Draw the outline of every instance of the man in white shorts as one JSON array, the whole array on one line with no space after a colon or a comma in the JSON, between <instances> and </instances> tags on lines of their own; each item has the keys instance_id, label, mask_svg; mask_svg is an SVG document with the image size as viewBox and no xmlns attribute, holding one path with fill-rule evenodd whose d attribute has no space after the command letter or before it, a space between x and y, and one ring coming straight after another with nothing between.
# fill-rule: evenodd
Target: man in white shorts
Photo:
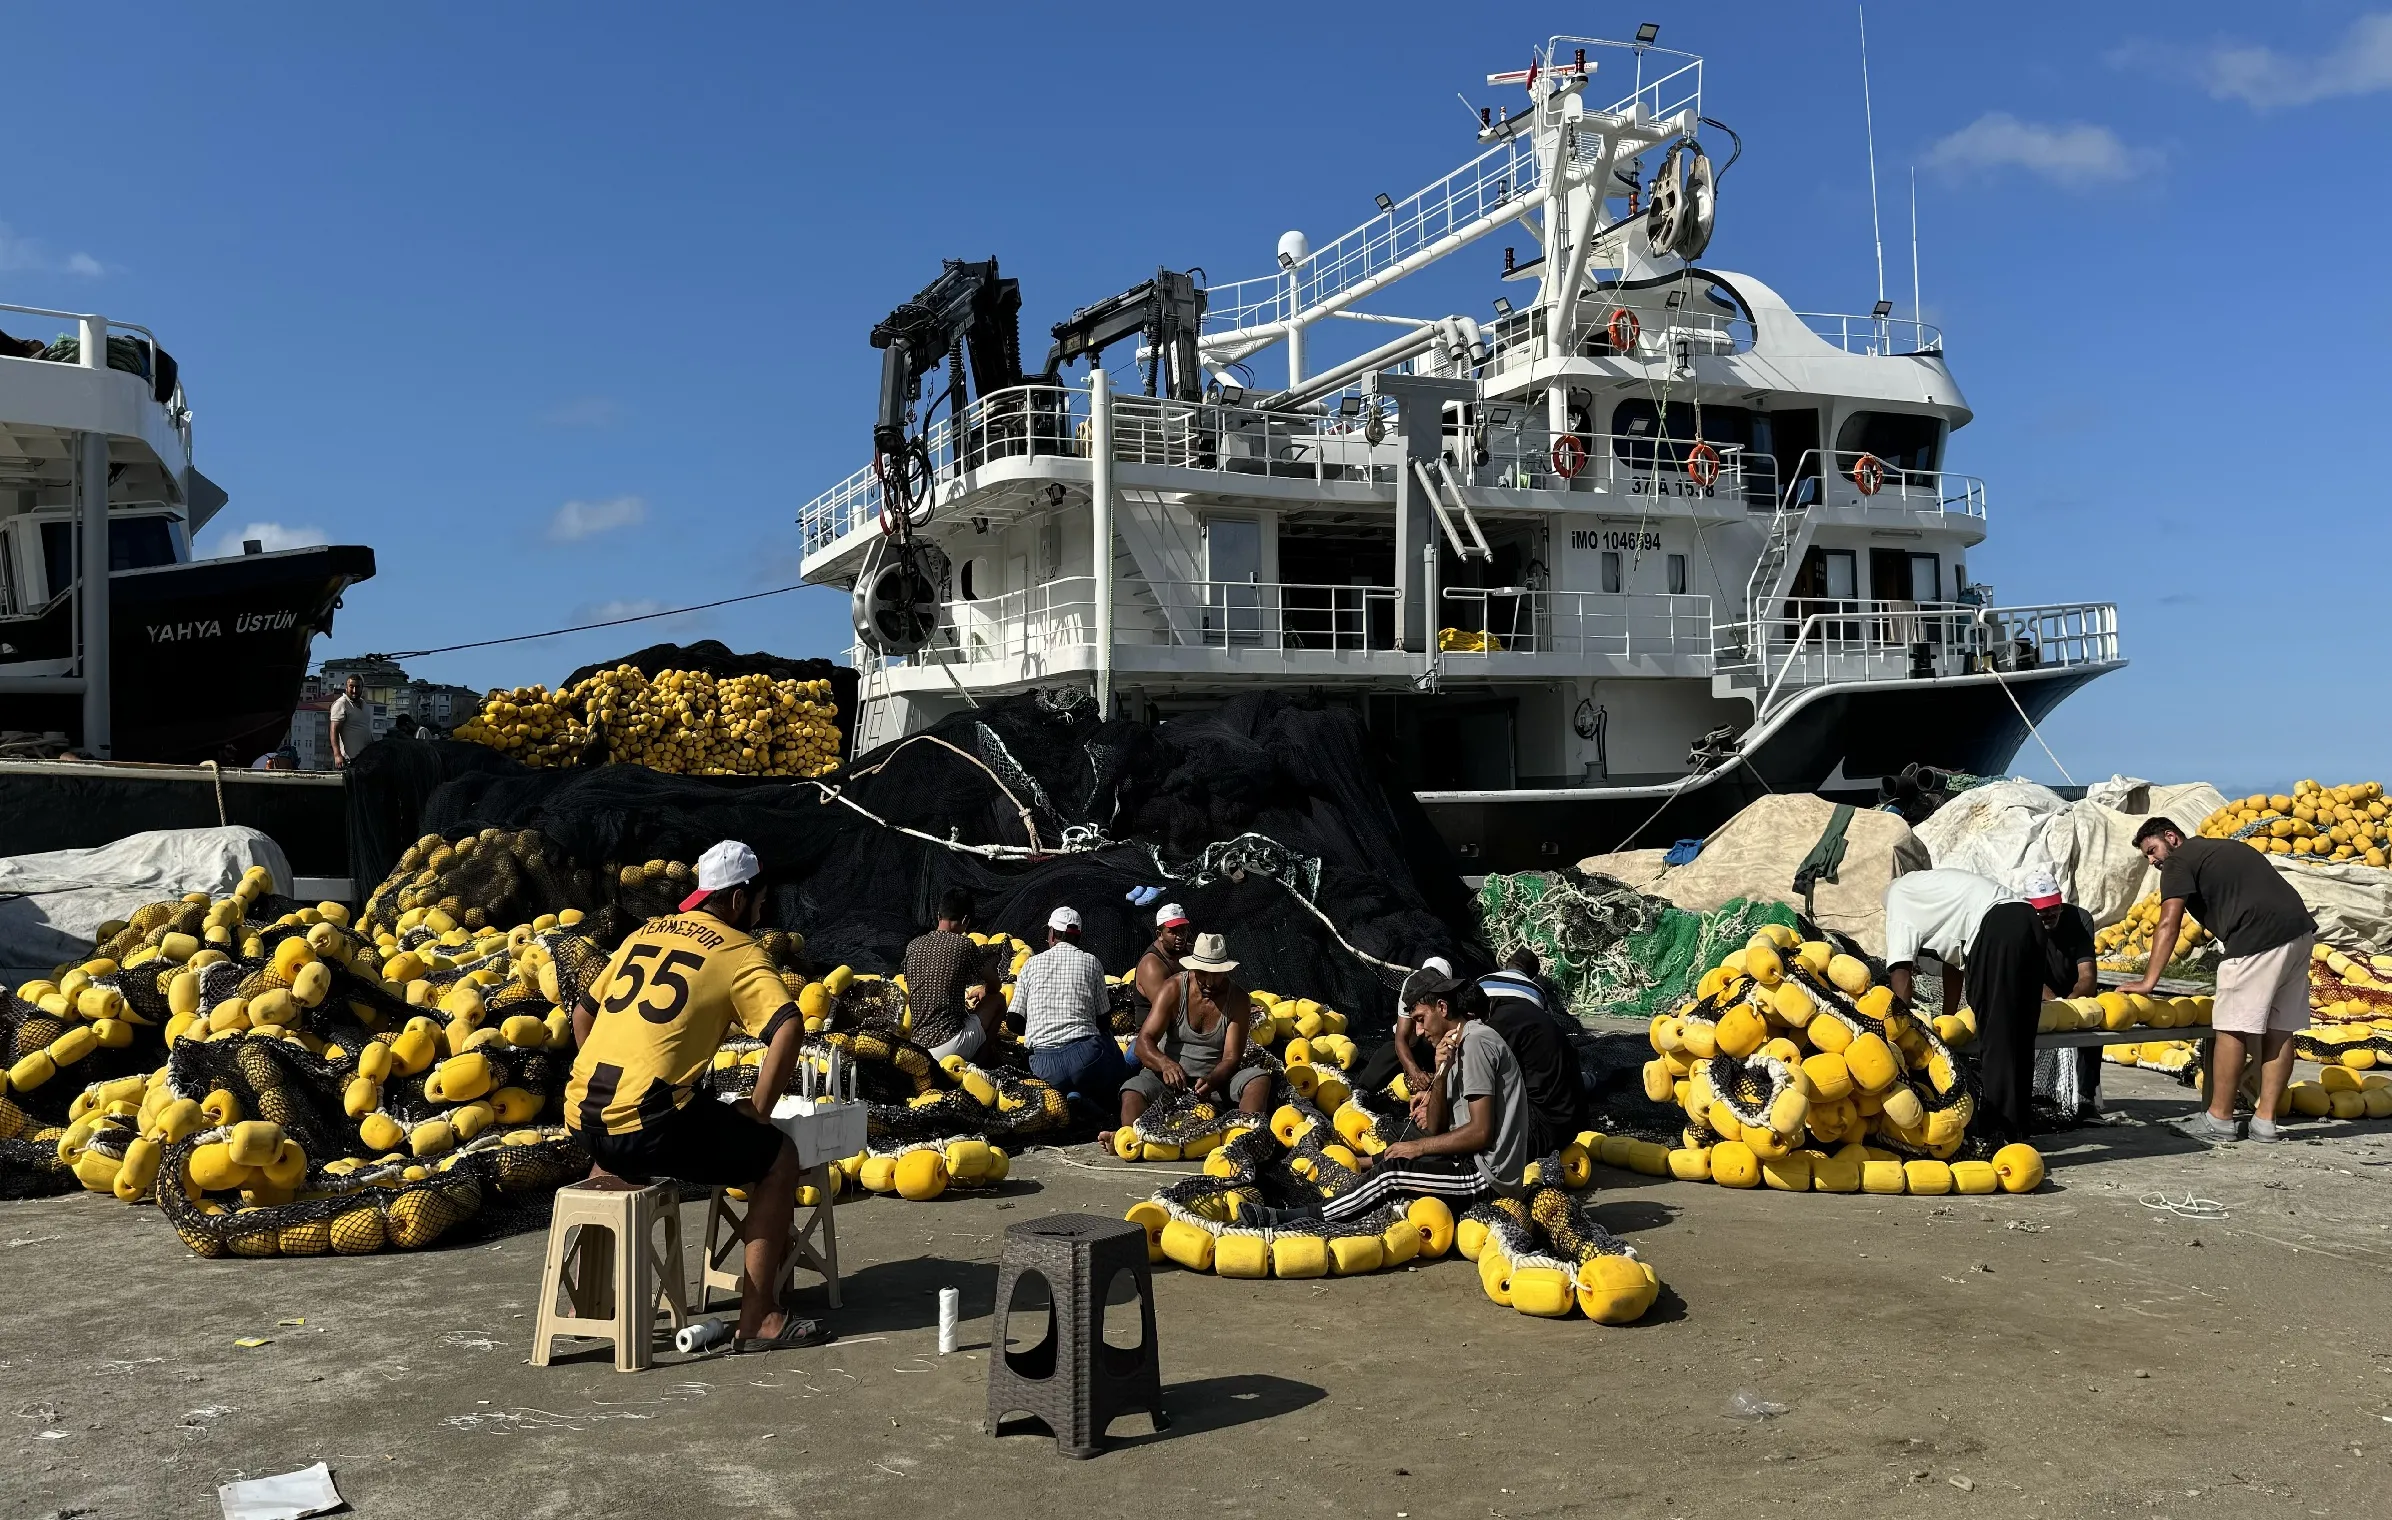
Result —
<instances>
[{"instance_id":1,"label":"man in white shorts","mask_svg":"<svg viewBox=\"0 0 2392 1520\"><path fill-rule=\"evenodd\" d=\"M2218 968L2212 1023L2216 1036L2206 1111L2179 1126L2191 1137L2214 1143L2236 1141L2235 1104L2246 1062L2257 1042L2260 1065L2260 1091L2248 1138L2271 1142L2281 1138L2275 1121L2294 1061L2293 1034L2310 1022L2308 968L2315 937L2315 920L2289 881L2248 844L2234 839L2186 838L2170 819L2154 816L2138 829L2134 842L2160 874L2161 911L2145 977L2118 990L2149 995L2171 957L2187 911L2221 940L2225 955Z\"/></svg>"}]
</instances>

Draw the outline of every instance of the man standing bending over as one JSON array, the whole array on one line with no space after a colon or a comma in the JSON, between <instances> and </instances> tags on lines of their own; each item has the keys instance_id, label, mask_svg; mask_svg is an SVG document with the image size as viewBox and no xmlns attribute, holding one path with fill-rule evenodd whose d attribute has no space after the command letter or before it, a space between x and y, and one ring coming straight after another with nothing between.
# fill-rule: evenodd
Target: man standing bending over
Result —
<instances>
[{"instance_id":1,"label":"man standing bending over","mask_svg":"<svg viewBox=\"0 0 2392 1520\"><path fill-rule=\"evenodd\" d=\"M2314 918L2289 881L2252 848L2239 840L2186 838L2171 820L2155 815L2138 828L2134 841L2159 874L2162 907L2145 976L2120 991L2150 995L2172 955L2187 911L2221 940L2225 954L2218 968L2212 1023L2216 1042L2206 1110L2179 1127L2192 1138L2220 1144L2238 1139L2234 1107L2247 1061L2258 1044L2260 1092L2248 1136L2257 1142L2280 1140L2276 1119L2295 1058L2292 1035L2310 1021L2308 970L2316 929Z\"/></svg>"}]
</instances>

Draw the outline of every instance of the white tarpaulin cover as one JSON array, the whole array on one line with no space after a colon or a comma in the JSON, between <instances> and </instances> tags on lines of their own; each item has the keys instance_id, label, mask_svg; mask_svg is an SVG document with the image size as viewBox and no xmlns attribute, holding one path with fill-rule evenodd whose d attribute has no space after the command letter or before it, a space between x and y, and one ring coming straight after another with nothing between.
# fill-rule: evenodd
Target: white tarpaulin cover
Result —
<instances>
[{"instance_id":1,"label":"white tarpaulin cover","mask_svg":"<svg viewBox=\"0 0 2392 1520\"><path fill-rule=\"evenodd\" d=\"M127 918L142 906L191 892L228 893L252 864L267 869L276 894L289 895L294 885L287 857L270 837L254 829L236 826L138 833L99 848L0 857L0 968L46 968L89 952L98 924Z\"/></svg>"},{"instance_id":2,"label":"white tarpaulin cover","mask_svg":"<svg viewBox=\"0 0 2392 1520\"><path fill-rule=\"evenodd\" d=\"M2338 949L2379 954L2392 953L2392 870L2355 863L2295 865L2290 856L2271 856L2271 861L2294 886L2317 919L2320 942Z\"/></svg>"},{"instance_id":3,"label":"white tarpaulin cover","mask_svg":"<svg viewBox=\"0 0 2392 1520\"><path fill-rule=\"evenodd\" d=\"M1582 859L1580 869L1615 877L1643 892L1688 910L1709 912L1736 898L1803 904L1792 877L1834 817L1835 804L1811 794L1782 794L1757 799L1709 837L1693 863L1673 868L1659 866L1660 851L1631 851ZM1817 920L1823 927L1852 936L1873 956L1884 950L1883 893L1894 877L1929 866L1927 854L1903 819L1891 813L1863 809L1854 813L1846 831L1846 853L1835 882L1819 882L1813 895Z\"/></svg>"},{"instance_id":4,"label":"white tarpaulin cover","mask_svg":"<svg viewBox=\"0 0 2392 1520\"><path fill-rule=\"evenodd\" d=\"M1958 868L1987 876L2013 891L2021 890L2028 876L2047 869L2057 877L2070 901L2091 911L2097 925L2115 923L2137 899L2156 889L2157 878L2131 840L2143 821L2154 814L2168 816L2190 837L2205 818L2225 804L2225 797L2206 782L2167 786L2119 776L2090 787L2083 802L2070 803L2042 784L2020 780L1998 781L1961 793L1918 827L1917 834L1939 868Z\"/></svg>"}]
</instances>

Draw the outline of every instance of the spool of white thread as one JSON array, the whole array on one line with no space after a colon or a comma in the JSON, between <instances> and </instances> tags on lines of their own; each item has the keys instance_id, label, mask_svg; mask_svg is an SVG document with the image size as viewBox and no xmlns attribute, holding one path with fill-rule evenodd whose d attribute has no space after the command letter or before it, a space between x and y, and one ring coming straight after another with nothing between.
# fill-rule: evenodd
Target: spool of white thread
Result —
<instances>
[{"instance_id":1,"label":"spool of white thread","mask_svg":"<svg viewBox=\"0 0 2392 1520\"><path fill-rule=\"evenodd\" d=\"M722 1320L704 1320L683 1327L675 1333L674 1343L677 1351L689 1354L711 1349L727 1342L731 1336L731 1327Z\"/></svg>"},{"instance_id":2,"label":"spool of white thread","mask_svg":"<svg viewBox=\"0 0 2392 1520\"><path fill-rule=\"evenodd\" d=\"M957 1349L960 1308L960 1294L958 1289L949 1287L940 1289L939 1307L938 1351L940 1355L953 1354Z\"/></svg>"}]
</instances>

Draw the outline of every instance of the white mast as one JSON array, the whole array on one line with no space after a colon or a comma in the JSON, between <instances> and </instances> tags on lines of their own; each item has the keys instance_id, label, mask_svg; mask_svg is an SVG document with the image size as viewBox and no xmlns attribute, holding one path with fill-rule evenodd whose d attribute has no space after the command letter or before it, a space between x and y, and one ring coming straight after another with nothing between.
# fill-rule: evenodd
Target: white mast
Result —
<instances>
[{"instance_id":1,"label":"white mast","mask_svg":"<svg viewBox=\"0 0 2392 1520\"><path fill-rule=\"evenodd\" d=\"M1856 7L1860 20L1860 38L1864 93L1864 118L1868 149L1868 162L1871 196L1873 237L1875 248L1877 283L1876 290L1878 301L1883 302L1885 291L1881 225L1879 219L1877 177L1874 156L1873 114L1866 49L1865 7Z\"/></svg>"}]
</instances>

